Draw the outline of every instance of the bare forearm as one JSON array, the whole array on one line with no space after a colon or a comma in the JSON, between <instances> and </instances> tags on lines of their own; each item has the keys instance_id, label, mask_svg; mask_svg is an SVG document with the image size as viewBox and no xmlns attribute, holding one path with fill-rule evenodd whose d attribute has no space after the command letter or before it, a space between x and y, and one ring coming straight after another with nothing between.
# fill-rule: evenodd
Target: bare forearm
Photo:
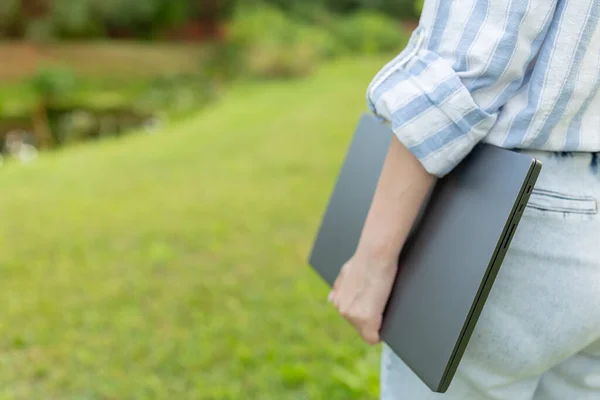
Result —
<instances>
[{"instance_id":1,"label":"bare forearm","mask_svg":"<svg viewBox=\"0 0 600 400\"><path fill-rule=\"evenodd\" d=\"M435 177L429 174L417 159L397 138L393 138L365 225L362 233L357 252L367 254L372 257L388 259L398 257L412 227L425 198L435 182Z\"/></svg>"}]
</instances>

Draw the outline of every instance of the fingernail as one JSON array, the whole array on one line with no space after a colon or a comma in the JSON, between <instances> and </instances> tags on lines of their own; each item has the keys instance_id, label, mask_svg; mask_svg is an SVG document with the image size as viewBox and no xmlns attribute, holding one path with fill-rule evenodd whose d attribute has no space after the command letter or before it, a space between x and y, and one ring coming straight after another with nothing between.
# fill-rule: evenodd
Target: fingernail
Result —
<instances>
[{"instance_id":1,"label":"fingernail","mask_svg":"<svg viewBox=\"0 0 600 400\"><path fill-rule=\"evenodd\" d=\"M334 293L332 290L329 294L328 298L328 302L332 302L333 301Z\"/></svg>"}]
</instances>

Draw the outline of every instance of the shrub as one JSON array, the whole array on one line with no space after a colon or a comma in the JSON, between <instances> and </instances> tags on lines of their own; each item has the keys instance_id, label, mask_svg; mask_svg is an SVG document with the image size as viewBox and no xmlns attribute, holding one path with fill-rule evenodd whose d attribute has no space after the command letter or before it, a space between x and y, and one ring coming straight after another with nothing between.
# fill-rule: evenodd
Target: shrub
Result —
<instances>
[{"instance_id":1,"label":"shrub","mask_svg":"<svg viewBox=\"0 0 600 400\"><path fill-rule=\"evenodd\" d=\"M285 78L305 76L310 73L321 60L345 54L371 54L398 51L406 44L407 39L394 20L376 12L360 12L347 16L335 16L325 11L313 9L314 13L306 12L301 19L291 17L278 8L262 4L251 8L247 7L239 8L228 26L229 38L228 46L211 51L221 61L210 63L212 70L218 75L226 75L245 74L251 77L268 78Z\"/></svg>"},{"instance_id":2,"label":"shrub","mask_svg":"<svg viewBox=\"0 0 600 400\"><path fill-rule=\"evenodd\" d=\"M67 96L72 93L76 86L76 79L75 74L70 70L65 68L50 66L41 68L31 79L30 83L34 92L41 99L47 103L53 103Z\"/></svg>"},{"instance_id":3,"label":"shrub","mask_svg":"<svg viewBox=\"0 0 600 400\"><path fill-rule=\"evenodd\" d=\"M328 59L343 54L343 49L340 48L339 43L332 31L326 29L323 27L312 26L304 28L301 32L302 41L313 48L316 54L319 59Z\"/></svg>"},{"instance_id":4,"label":"shrub","mask_svg":"<svg viewBox=\"0 0 600 400\"><path fill-rule=\"evenodd\" d=\"M351 16L341 18L333 24L332 30L340 48L345 52L369 54L396 51L402 48L406 45L406 37L401 31L394 20L378 13L362 11Z\"/></svg>"},{"instance_id":5,"label":"shrub","mask_svg":"<svg viewBox=\"0 0 600 400\"><path fill-rule=\"evenodd\" d=\"M379 12L393 18L413 18L417 16L412 0L304 0L300 1L296 0L263 0L269 4L275 6L287 12L305 14L308 9L327 10L327 11L340 14L350 14L361 10Z\"/></svg>"},{"instance_id":6,"label":"shrub","mask_svg":"<svg viewBox=\"0 0 600 400\"><path fill-rule=\"evenodd\" d=\"M243 54L234 44L228 42L224 43L211 43L205 46L205 58L201 60L200 71L205 78L212 80L218 85L231 80L240 74L242 68L241 64L243 60Z\"/></svg>"},{"instance_id":7,"label":"shrub","mask_svg":"<svg viewBox=\"0 0 600 400\"><path fill-rule=\"evenodd\" d=\"M229 25L230 43L239 53L240 66L243 70L239 72L260 78L284 78L304 76L310 73L320 59L332 52L333 41L329 38L327 32L318 29L291 19L282 12L275 8L267 6L259 6L251 9L243 8L238 11Z\"/></svg>"},{"instance_id":8,"label":"shrub","mask_svg":"<svg viewBox=\"0 0 600 400\"><path fill-rule=\"evenodd\" d=\"M299 44L289 47L283 47L278 44L265 42L253 47L248 54L247 63L247 72L250 76L258 78L290 78L307 76L312 72L316 64L317 59L314 49L307 45Z\"/></svg>"},{"instance_id":9,"label":"shrub","mask_svg":"<svg viewBox=\"0 0 600 400\"><path fill-rule=\"evenodd\" d=\"M217 93L211 82L205 77L197 74L183 75L172 75L160 76L152 80L135 103L135 108L148 113L152 113L158 110L176 112L188 111L207 104L216 98Z\"/></svg>"},{"instance_id":10,"label":"shrub","mask_svg":"<svg viewBox=\"0 0 600 400\"><path fill-rule=\"evenodd\" d=\"M100 16L94 10L95 0L79 0L75 1L69 0L55 0L52 4L52 18L55 31L60 37L79 38L87 38L100 36L105 32L100 20Z\"/></svg>"},{"instance_id":11,"label":"shrub","mask_svg":"<svg viewBox=\"0 0 600 400\"><path fill-rule=\"evenodd\" d=\"M424 5L424 0L416 0L414 6L414 10L416 15L421 15Z\"/></svg>"},{"instance_id":12,"label":"shrub","mask_svg":"<svg viewBox=\"0 0 600 400\"><path fill-rule=\"evenodd\" d=\"M25 38L32 41L37 42L45 42L52 39L54 35L54 27L53 22L51 18L46 17L44 18L38 18L29 20L25 30Z\"/></svg>"},{"instance_id":13,"label":"shrub","mask_svg":"<svg viewBox=\"0 0 600 400\"><path fill-rule=\"evenodd\" d=\"M237 45L242 46L247 46L269 37L270 34L283 35L287 36L288 28L290 21L285 14L274 8L267 6L260 6L256 7L240 7L235 14L230 23L228 28L230 40Z\"/></svg>"},{"instance_id":14,"label":"shrub","mask_svg":"<svg viewBox=\"0 0 600 400\"><path fill-rule=\"evenodd\" d=\"M59 102L74 91L76 84L76 80L75 76L70 70L53 67L41 68L36 75L32 77L30 83L37 98L37 102L33 114L34 129L37 140L41 147L49 147L57 138L53 137L50 125L49 114L49 110L50 106Z\"/></svg>"},{"instance_id":15,"label":"shrub","mask_svg":"<svg viewBox=\"0 0 600 400\"><path fill-rule=\"evenodd\" d=\"M20 21L20 0L0 0L0 37L6 36L18 26L23 21Z\"/></svg>"},{"instance_id":16,"label":"shrub","mask_svg":"<svg viewBox=\"0 0 600 400\"><path fill-rule=\"evenodd\" d=\"M178 0L179 2L188 4L189 12L188 16L195 16L207 20L211 19L222 20L228 18L233 14L236 7L237 6L243 3L253 3L249 0L204 0L200 1L188 0ZM163 0L166 4L170 4L174 0Z\"/></svg>"},{"instance_id":17,"label":"shrub","mask_svg":"<svg viewBox=\"0 0 600 400\"><path fill-rule=\"evenodd\" d=\"M408 19L415 18L418 14L415 13L414 0L362 0L363 7L372 8L392 18L404 18Z\"/></svg>"},{"instance_id":18,"label":"shrub","mask_svg":"<svg viewBox=\"0 0 600 400\"><path fill-rule=\"evenodd\" d=\"M151 38L158 35L167 28L180 25L190 20L199 18L211 21L221 20L230 14L235 1L231 0L204 0L199 2L190 0L53 0L51 4L53 21L56 27L56 32L63 37L95 37L105 35L123 35L138 38Z\"/></svg>"}]
</instances>

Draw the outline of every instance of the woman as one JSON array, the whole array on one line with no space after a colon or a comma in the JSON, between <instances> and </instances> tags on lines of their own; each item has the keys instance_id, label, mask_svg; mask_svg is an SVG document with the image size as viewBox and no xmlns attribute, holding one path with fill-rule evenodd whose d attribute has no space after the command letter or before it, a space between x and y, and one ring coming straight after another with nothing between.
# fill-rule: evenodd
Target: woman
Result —
<instances>
[{"instance_id":1,"label":"woman","mask_svg":"<svg viewBox=\"0 0 600 400\"><path fill-rule=\"evenodd\" d=\"M390 293L399 254L425 196L436 180L454 169L480 141L528 153L544 162L538 183L452 385L446 394L436 394L427 389L388 347L384 346L381 375L382 399L442 399L571 400L600 399L600 217L598 213L600 182L597 153L600 147L600 0L472 0L468 1L426 0L422 18L406 49L379 72L369 87L367 98L372 112L391 125L395 134L357 250L342 270L329 297L341 314L352 323L367 343L378 344L382 313Z\"/></svg>"}]
</instances>

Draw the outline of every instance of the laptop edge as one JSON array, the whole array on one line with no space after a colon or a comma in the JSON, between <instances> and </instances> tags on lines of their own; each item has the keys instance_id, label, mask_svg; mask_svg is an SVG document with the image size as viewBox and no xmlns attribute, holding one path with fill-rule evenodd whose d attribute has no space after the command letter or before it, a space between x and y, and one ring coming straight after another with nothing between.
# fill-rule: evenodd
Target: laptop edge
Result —
<instances>
[{"instance_id":1,"label":"laptop edge","mask_svg":"<svg viewBox=\"0 0 600 400\"><path fill-rule=\"evenodd\" d=\"M514 205L496 249L486 275L486 279L483 281L469 314L468 320L465 324L459 340L456 345L453 354L438 388L436 392L442 393L446 392L455 374L480 315L483 309L488 296L505 257L508 249L519 223L541 170L542 164L539 160L533 159L528 177L524 182L517 200Z\"/></svg>"}]
</instances>

